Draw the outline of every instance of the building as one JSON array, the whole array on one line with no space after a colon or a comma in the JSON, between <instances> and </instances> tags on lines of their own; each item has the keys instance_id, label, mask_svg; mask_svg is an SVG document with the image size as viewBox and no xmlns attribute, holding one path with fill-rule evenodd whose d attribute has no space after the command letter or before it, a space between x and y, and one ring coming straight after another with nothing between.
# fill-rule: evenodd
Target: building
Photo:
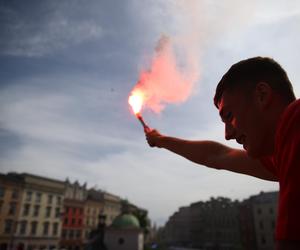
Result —
<instances>
[{"instance_id":1,"label":"building","mask_svg":"<svg viewBox=\"0 0 300 250\"><path fill-rule=\"evenodd\" d=\"M117 216L121 214L121 199L120 197L106 192L102 192L103 206L103 213L106 217L106 224L107 226L111 225L113 221Z\"/></svg>"},{"instance_id":2,"label":"building","mask_svg":"<svg viewBox=\"0 0 300 250\"><path fill-rule=\"evenodd\" d=\"M96 233L102 230L100 224L104 227L110 227L112 223L121 213L123 209L120 197L100 190L87 190L87 184L80 185L76 180L73 184L69 180L63 181L43 177L25 173L10 173L6 174L0 174L0 250L16 249L21 250L44 250L56 249L81 250L90 243L90 232ZM131 235L126 241L131 237L133 232L144 232L150 222L147 216L147 211L129 203L128 207L131 212L136 215L143 225L137 230L126 231L126 235ZM112 227L111 231L120 232L119 229ZM138 236L139 242L142 236L144 241L144 235Z\"/></svg>"},{"instance_id":3,"label":"building","mask_svg":"<svg viewBox=\"0 0 300 250\"><path fill-rule=\"evenodd\" d=\"M61 230L61 215L63 207L64 183L60 181L42 177L29 174L21 174L24 184L24 190L20 205L20 213L18 219L18 224L14 242L19 248L29 250L34 249L54 249L59 247L59 242Z\"/></svg>"},{"instance_id":4,"label":"building","mask_svg":"<svg viewBox=\"0 0 300 250\"><path fill-rule=\"evenodd\" d=\"M165 244L169 246L188 247L210 250L216 249L221 250L232 250L236 249L255 250L270 250L275 248L274 239L275 224L277 216L277 210L278 192L261 192L260 194L252 196L242 202L234 201L224 197L212 198L207 202L200 201L192 204L188 207L182 207L170 217L165 226L158 234L160 243Z\"/></svg>"},{"instance_id":5,"label":"building","mask_svg":"<svg viewBox=\"0 0 300 250\"><path fill-rule=\"evenodd\" d=\"M204 235L203 228L203 224L204 220L202 211L205 204L205 202L201 201L193 203L190 206L190 233L191 245L194 246L201 246L205 240Z\"/></svg>"},{"instance_id":6,"label":"building","mask_svg":"<svg viewBox=\"0 0 300 250\"><path fill-rule=\"evenodd\" d=\"M142 208L139 207L131 203L127 200L122 200L121 203L121 213L124 214L128 213L134 215L139 221L141 229L143 229L144 233L144 242L147 243L151 242L153 238L153 232L151 229L151 224L150 220L148 216L148 212L146 209Z\"/></svg>"},{"instance_id":7,"label":"building","mask_svg":"<svg viewBox=\"0 0 300 250\"><path fill-rule=\"evenodd\" d=\"M60 181L29 174L20 174L10 173L7 174L8 178L20 178L20 183L22 183L23 190L21 199L19 201L20 207L17 219L16 231L15 231L12 244L18 249L24 249L28 250L35 249L55 249L59 247L59 242L61 230L61 214L63 206L64 183Z\"/></svg>"},{"instance_id":8,"label":"building","mask_svg":"<svg viewBox=\"0 0 300 250\"><path fill-rule=\"evenodd\" d=\"M0 234L0 250L5 250L13 248L14 237L18 221L18 217L20 213L20 205L23 193L23 186L22 179L18 176L8 176L0 173Z\"/></svg>"},{"instance_id":9,"label":"building","mask_svg":"<svg viewBox=\"0 0 300 250\"><path fill-rule=\"evenodd\" d=\"M255 231L256 243L257 250L270 250L275 248L275 230L276 224L277 212L278 192L261 192L260 194L253 196L249 198L251 204L254 222Z\"/></svg>"},{"instance_id":10,"label":"building","mask_svg":"<svg viewBox=\"0 0 300 250\"><path fill-rule=\"evenodd\" d=\"M192 214L191 221L197 221L191 225L191 233L192 245L196 247L201 247L205 249L220 249L218 250L241 249L241 240L238 216L238 212L239 204L237 201L232 201L227 198L219 197L217 198L212 198L206 202L201 202L195 203L191 205Z\"/></svg>"},{"instance_id":11,"label":"building","mask_svg":"<svg viewBox=\"0 0 300 250\"><path fill-rule=\"evenodd\" d=\"M255 227L253 210L253 206L250 199L248 199L241 202L239 210L240 229L241 231L241 239L243 247L243 249L248 250L256 250L257 248L256 238Z\"/></svg>"},{"instance_id":12,"label":"building","mask_svg":"<svg viewBox=\"0 0 300 250\"><path fill-rule=\"evenodd\" d=\"M277 215L277 211L278 191L275 192L261 192L260 194L251 196L250 198L244 200L240 205L240 216L239 214L240 221L243 248L246 250L270 250L275 248L275 227Z\"/></svg>"},{"instance_id":13,"label":"building","mask_svg":"<svg viewBox=\"0 0 300 250\"><path fill-rule=\"evenodd\" d=\"M143 231L140 227L139 221L134 215L130 214L123 214L116 217L111 225L106 229L104 238L104 242L107 248L107 249L120 250L144 250L144 242Z\"/></svg>"},{"instance_id":14,"label":"building","mask_svg":"<svg viewBox=\"0 0 300 250\"><path fill-rule=\"evenodd\" d=\"M62 231L61 235L60 246L62 248L70 250L79 250L83 249L84 239L84 212L85 202L87 198L87 192L86 183L81 186L77 180L73 184L67 179L64 183L65 187L64 200L64 207Z\"/></svg>"},{"instance_id":15,"label":"building","mask_svg":"<svg viewBox=\"0 0 300 250\"><path fill-rule=\"evenodd\" d=\"M183 207L171 216L166 224L164 231L165 242L170 246L180 246L193 247L201 249L214 250L212 249L225 250L241 249L241 239L238 215L239 215L239 202L230 200L230 199L220 197L218 198L212 198L206 202L197 202L192 204L188 207Z\"/></svg>"},{"instance_id":16,"label":"building","mask_svg":"<svg viewBox=\"0 0 300 250\"><path fill-rule=\"evenodd\" d=\"M106 226L111 225L113 221L117 216L121 214L122 209L121 198L115 195L106 192L101 190L97 190L92 188L88 190L87 194L87 198L85 204L85 233L87 237L87 232L96 228L99 222L99 215L105 217L105 222Z\"/></svg>"},{"instance_id":17,"label":"building","mask_svg":"<svg viewBox=\"0 0 300 250\"><path fill-rule=\"evenodd\" d=\"M191 245L191 227L190 222L191 218L190 207L182 207L170 217L167 223L165 228L166 234L166 240L167 244L171 245L182 246L187 246Z\"/></svg>"},{"instance_id":18,"label":"building","mask_svg":"<svg viewBox=\"0 0 300 250\"><path fill-rule=\"evenodd\" d=\"M100 220L99 215L104 215L103 210L104 212L104 204L102 192L98 191L94 189L89 189L91 190L88 190L87 198L85 202L84 211L84 232L85 230L84 237L85 241L89 240L89 235L92 231L96 229L98 225Z\"/></svg>"}]
</instances>

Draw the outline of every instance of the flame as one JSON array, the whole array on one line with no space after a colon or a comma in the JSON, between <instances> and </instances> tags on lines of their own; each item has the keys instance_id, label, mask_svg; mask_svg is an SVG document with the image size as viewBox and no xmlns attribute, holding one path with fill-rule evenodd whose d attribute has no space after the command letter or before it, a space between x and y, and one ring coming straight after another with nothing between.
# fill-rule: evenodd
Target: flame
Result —
<instances>
[{"instance_id":1,"label":"flame","mask_svg":"<svg viewBox=\"0 0 300 250\"><path fill-rule=\"evenodd\" d=\"M131 106L134 113L135 114L141 113L139 112L141 111L144 101L144 94L140 91L135 89L129 97L128 102Z\"/></svg>"}]
</instances>

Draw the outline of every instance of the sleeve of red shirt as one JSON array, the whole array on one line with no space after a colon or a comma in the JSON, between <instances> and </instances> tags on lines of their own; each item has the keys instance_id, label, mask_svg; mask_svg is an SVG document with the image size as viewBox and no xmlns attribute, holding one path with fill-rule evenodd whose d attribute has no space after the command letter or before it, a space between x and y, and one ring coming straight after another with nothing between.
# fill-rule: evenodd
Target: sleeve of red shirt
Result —
<instances>
[{"instance_id":1,"label":"sleeve of red shirt","mask_svg":"<svg viewBox=\"0 0 300 250\"><path fill-rule=\"evenodd\" d=\"M300 165L300 99L291 104L284 113L277 132L275 143L274 165L276 166L279 178L280 189L279 204L277 227L277 239L282 240L300 240Z\"/></svg>"}]
</instances>

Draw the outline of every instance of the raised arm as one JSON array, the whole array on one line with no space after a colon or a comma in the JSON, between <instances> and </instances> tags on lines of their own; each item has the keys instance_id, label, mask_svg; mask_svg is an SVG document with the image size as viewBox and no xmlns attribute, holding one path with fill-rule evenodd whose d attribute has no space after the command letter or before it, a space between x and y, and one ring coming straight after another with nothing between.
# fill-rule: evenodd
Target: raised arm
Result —
<instances>
[{"instance_id":1,"label":"raised arm","mask_svg":"<svg viewBox=\"0 0 300 250\"><path fill-rule=\"evenodd\" d=\"M239 150L231 148L217 142L211 141L192 141L161 135L157 130L152 130L150 131L146 131L146 137L150 146L155 147L164 148L190 160L198 164L204 165L211 168L227 170L260 178L266 180L277 181L277 177L275 176L264 167L262 165L259 160L251 159L244 150Z\"/></svg>"}]
</instances>

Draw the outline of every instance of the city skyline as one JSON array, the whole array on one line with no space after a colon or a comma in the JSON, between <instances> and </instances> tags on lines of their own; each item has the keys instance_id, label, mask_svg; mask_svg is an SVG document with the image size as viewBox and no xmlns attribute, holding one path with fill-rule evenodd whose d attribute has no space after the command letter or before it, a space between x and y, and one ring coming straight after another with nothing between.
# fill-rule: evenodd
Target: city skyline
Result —
<instances>
[{"instance_id":1,"label":"city skyline","mask_svg":"<svg viewBox=\"0 0 300 250\"><path fill-rule=\"evenodd\" d=\"M178 42L189 31L197 37L195 48L200 76L188 100L179 104L169 104L159 115L146 109L142 115L149 126L169 135L188 138L217 140L230 146L241 147L235 143L224 140L224 129L212 100L216 84L232 64L245 58L259 55L272 57L284 67L293 84L296 97L300 96L300 75L298 70L300 6L299 1L254 1L247 3L230 0L222 2L191 1L189 6L180 1L164 1L148 2L132 0L122 2L91 1L87 4L81 1L28 1L24 2L10 1L0 1L0 38L0 166L1 172L25 172L62 180L79 181L117 195L143 207L148 210L150 219L159 225L164 224L170 215L180 207L198 200L207 200L211 197L221 196L240 200L263 191L278 191L278 184L223 171L204 168L163 150L148 148L141 125L132 113L127 102L130 92L135 85L141 70L146 69L157 42L163 34ZM192 23L187 14L192 8L197 14Z\"/></svg>"}]
</instances>

